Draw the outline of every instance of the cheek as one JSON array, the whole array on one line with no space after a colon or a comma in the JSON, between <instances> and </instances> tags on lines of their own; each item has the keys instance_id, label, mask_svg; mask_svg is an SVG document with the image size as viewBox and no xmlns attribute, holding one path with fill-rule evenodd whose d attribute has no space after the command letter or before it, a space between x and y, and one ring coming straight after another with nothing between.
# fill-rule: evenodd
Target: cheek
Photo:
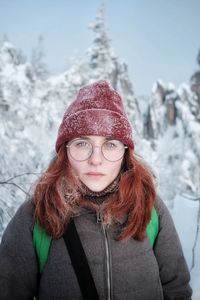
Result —
<instances>
[{"instance_id":1,"label":"cheek","mask_svg":"<svg viewBox=\"0 0 200 300\"><path fill-rule=\"evenodd\" d=\"M118 162L115 163L117 164L112 167L114 168L109 168L110 170L110 175L114 177L116 177L119 173L121 169L122 165L122 160Z\"/></svg>"},{"instance_id":2,"label":"cheek","mask_svg":"<svg viewBox=\"0 0 200 300\"><path fill-rule=\"evenodd\" d=\"M68 160L71 168L73 172L77 175L79 175L80 165L80 163L74 160L69 156L68 155Z\"/></svg>"}]
</instances>

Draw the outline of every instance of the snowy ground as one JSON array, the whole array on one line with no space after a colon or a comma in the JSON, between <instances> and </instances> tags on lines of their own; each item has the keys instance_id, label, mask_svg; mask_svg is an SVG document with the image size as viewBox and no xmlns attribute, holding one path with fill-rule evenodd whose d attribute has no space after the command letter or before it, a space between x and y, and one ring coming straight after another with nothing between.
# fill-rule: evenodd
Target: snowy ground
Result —
<instances>
[{"instance_id":1,"label":"snowy ground","mask_svg":"<svg viewBox=\"0 0 200 300\"><path fill-rule=\"evenodd\" d=\"M193 249L195 241L195 238L197 230L197 226L198 222L197 223L199 205L199 201L194 201L181 197L176 197L174 204L174 208L170 211L174 220L182 245L186 260L187 260L188 266L191 271L191 285L193 289L193 295L192 300L200 300L200 233L199 231L198 239L195 246L194 257L193 256ZM194 265L192 268L193 262L194 260Z\"/></svg>"}]
</instances>

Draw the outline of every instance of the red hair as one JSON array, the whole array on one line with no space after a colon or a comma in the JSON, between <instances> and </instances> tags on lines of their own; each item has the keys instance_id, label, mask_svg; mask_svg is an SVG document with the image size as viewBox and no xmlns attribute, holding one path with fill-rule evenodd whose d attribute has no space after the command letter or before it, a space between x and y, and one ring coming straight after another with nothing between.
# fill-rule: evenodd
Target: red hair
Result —
<instances>
[{"instance_id":1,"label":"red hair","mask_svg":"<svg viewBox=\"0 0 200 300\"><path fill-rule=\"evenodd\" d=\"M111 201L107 202L104 207L105 215L105 220L118 220L125 217L126 219L122 231L118 237L119 240L133 237L138 240L144 240L146 228L150 220L151 212L155 202L156 195L154 182L152 173L135 155L130 148L125 154L118 191ZM58 156L53 159L48 168L39 179L36 185L33 197L35 205L35 218L46 231L54 238L60 238L63 234L69 221L75 210L77 202L77 180L70 169L68 162L66 150L64 145L61 146L57 155Z\"/></svg>"}]
</instances>

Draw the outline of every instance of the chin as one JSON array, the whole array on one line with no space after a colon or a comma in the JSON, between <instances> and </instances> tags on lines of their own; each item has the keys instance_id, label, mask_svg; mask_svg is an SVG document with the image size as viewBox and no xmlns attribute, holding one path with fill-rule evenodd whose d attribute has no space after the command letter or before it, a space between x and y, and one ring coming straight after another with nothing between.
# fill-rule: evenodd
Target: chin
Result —
<instances>
[{"instance_id":1,"label":"chin","mask_svg":"<svg viewBox=\"0 0 200 300\"><path fill-rule=\"evenodd\" d=\"M90 184L84 183L88 188L89 189L94 192L100 192L104 190L108 185L102 185L94 184Z\"/></svg>"},{"instance_id":2,"label":"chin","mask_svg":"<svg viewBox=\"0 0 200 300\"><path fill-rule=\"evenodd\" d=\"M99 192L103 191L106 187L95 187L91 186L93 187L88 186L89 189L94 192Z\"/></svg>"}]
</instances>

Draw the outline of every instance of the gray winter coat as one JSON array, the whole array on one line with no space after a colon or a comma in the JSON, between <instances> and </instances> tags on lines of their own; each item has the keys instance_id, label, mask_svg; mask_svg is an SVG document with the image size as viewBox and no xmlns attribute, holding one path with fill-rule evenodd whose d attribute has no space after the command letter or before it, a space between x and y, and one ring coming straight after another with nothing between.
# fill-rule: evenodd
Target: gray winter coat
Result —
<instances>
[{"instance_id":1,"label":"gray winter coat","mask_svg":"<svg viewBox=\"0 0 200 300\"><path fill-rule=\"evenodd\" d=\"M169 300L176 299L182 300L191 299L191 289L189 285L189 274L178 237L171 218L167 209L162 201L158 200L156 207L157 212L159 216L159 222L160 230L153 250L151 247L148 238L141 242L133 239L126 241L115 241L114 237L119 229L116 225L105 229L102 223L96 223L96 216L94 212L88 210L79 216L75 218L75 223L85 251L100 299L105 300L111 299L118 300L160 300L164 299ZM23 204L9 224L4 233L0 247L0 300L24 300L33 299L38 292L38 300L69 300L82 299L80 290L63 238L57 240L53 240L50 251L47 263L40 279L39 274L37 260L32 241L33 218L32 218L34 207L30 200Z\"/></svg>"}]
</instances>

